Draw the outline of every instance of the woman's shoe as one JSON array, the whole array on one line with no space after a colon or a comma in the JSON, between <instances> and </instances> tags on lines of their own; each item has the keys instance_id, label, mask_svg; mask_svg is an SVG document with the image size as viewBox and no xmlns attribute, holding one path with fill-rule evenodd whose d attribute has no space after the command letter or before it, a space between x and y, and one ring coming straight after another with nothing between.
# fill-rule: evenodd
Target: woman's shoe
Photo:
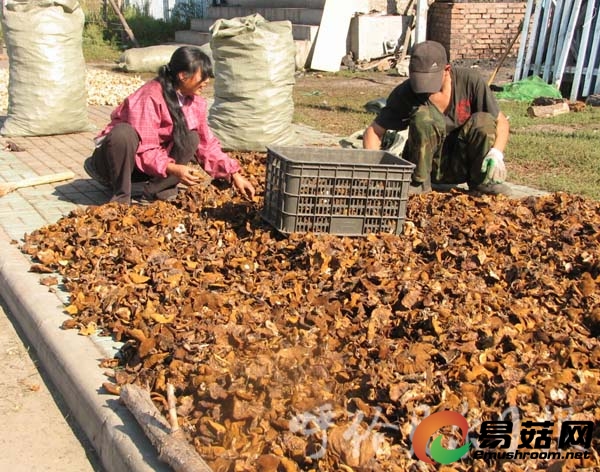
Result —
<instances>
[{"instance_id":1,"label":"woman's shoe","mask_svg":"<svg viewBox=\"0 0 600 472\"><path fill-rule=\"evenodd\" d=\"M85 171L88 175L90 177L97 182L103 186L111 189L111 183L105 178L98 173L92 159L92 157L88 157L84 162L83 166Z\"/></svg>"}]
</instances>

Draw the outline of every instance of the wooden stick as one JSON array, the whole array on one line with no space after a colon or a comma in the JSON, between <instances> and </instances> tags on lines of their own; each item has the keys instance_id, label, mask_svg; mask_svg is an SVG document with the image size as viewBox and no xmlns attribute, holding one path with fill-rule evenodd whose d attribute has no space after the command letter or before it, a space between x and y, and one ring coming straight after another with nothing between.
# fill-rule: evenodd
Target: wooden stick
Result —
<instances>
[{"instance_id":1,"label":"wooden stick","mask_svg":"<svg viewBox=\"0 0 600 472\"><path fill-rule=\"evenodd\" d=\"M371 61L367 65L357 67L357 70L362 71L366 71L376 69L382 71L388 70L391 68L390 61L394 58L391 55L386 57Z\"/></svg>"},{"instance_id":2,"label":"wooden stick","mask_svg":"<svg viewBox=\"0 0 600 472\"><path fill-rule=\"evenodd\" d=\"M42 176L38 176L24 179L18 182L14 182L0 183L0 196L3 196L17 189L27 187L41 185L71 179L75 177L74 173L70 171L59 173Z\"/></svg>"},{"instance_id":3,"label":"wooden stick","mask_svg":"<svg viewBox=\"0 0 600 472\"><path fill-rule=\"evenodd\" d=\"M114 11L117 15L122 25L130 40L136 48L140 46L136 39L125 18L119 8L116 4L114 0L109 0L109 4L110 3Z\"/></svg>"},{"instance_id":4,"label":"wooden stick","mask_svg":"<svg viewBox=\"0 0 600 472\"><path fill-rule=\"evenodd\" d=\"M171 434L179 430L179 426L177 417L176 406L176 399L174 391L174 386L168 382L167 387L167 399L169 411L169 420L171 427Z\"/></svg>"},{"instance_id":5,"label":"wooden stick","mask_svg":"<svg viewBox=\"0 0 600 472\"><path fill-rule=\"evenodd\" d=\"M518 27L517 31L495 68L487 83L489 87L493 82L497 73L512 49L515 43L521 32L523 25L523 21L521 21Z\"/></svg>"},{"instance_id":6,"label":"wooden stick","mask_svg":"<svg viewBox=\"0 0 600 472\"><path fill-rule=\"evenodd\" d=\"M169 423L161 414L152 401L149 392L136 385L129 384L122 386L120 398L131 412L144 431L146 435L157 450L161 461L165 462L177 472L213 472L197 452L195 448L186 440L182 430L173 432Z\"/></svg>"},{"instance_id":7,"label":"wooden stick","mask_svg":"<svg viewBox=\"0 0 600 472\"><path fill-rule=\"evenodd\" d=\"M407 56L409 43L411 38L412 32L414 30L416 23L416 10L413 14L411 21L406 30L402 48L399 55L397 55L397 63L400 64L404 59ZM413 2L411 1L407 7L407 15L409 10L409 9Z\"/></svg>"},{"instance_id":8,"label":"wooden stick","mask_svg":"<svg viewBox=\"0 0 600 472\"><path fill-rule=\"evenodd\" d=\"M410 40L411 32L412 28L414 24L415 15L412 15L411 23L407 25L407 29L405 33L404 40L402 46L399 41L393 54L396 59L398 63L406 56L406 50L408 46L407 36ZM411 8L413 8L414 0L409 0L409 1L405 9L404 15L407 16L409 15ZM402 57L399 56L402 51Z\"/></svg>"}]
</instances>

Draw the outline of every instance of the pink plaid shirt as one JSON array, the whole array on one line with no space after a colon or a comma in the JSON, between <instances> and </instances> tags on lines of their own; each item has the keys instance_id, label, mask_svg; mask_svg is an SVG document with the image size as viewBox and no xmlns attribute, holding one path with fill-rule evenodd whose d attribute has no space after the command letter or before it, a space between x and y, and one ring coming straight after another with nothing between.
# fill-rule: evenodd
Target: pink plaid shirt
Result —
<instances>
[{"instance_id":1,"label":"pink plaid shirt","mask_svg":"<svg viewBox=\"0 0 600 472\"><path fill-rule=\"evenodd\" d=\"M136 165L145 174L167 177L166 169L169 162L176 162L168 156L173 144L173 123L166 104L162 94L162 88L158 80L151 80L125 99L111 114L111 122L101 131L96 139L103 137L118 123L128 123L136 130L140 138L136 156ZM240 169L239 163L222 151L220 142L208 127L207 118L207 101L200 96L185 97L182 107L189 129L198 131L199 137L199 145L195 154L196 160L209 175L214 178L228 178Z\"/></svg>"}]
</instances>

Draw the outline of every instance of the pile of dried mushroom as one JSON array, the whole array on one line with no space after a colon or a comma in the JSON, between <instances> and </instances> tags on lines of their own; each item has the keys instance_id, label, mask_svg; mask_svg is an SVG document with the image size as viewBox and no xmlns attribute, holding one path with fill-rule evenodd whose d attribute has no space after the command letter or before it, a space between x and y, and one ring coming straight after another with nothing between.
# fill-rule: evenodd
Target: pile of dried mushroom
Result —
<instances>
[{"instance_id":1,"label":"pile of dried mushroom","mask_svg":"<svg viewBox=\"0 0 600 472\"><path fill-rule=\"evenodd\" d=\"M125 342L113 380L116 387L131 382L149 386L157 403L165 410L166 383L176 386L179 417L187 436L214 471L369 471L433 470L411 454L411 434L426 414L445 409L462 413L471 425L470 439L476 440L481 421L497 419L508 408L523 421L593 421L596 427L588 460L523 460L486 462L468 456L442 470L598 470L600 329L600 203L561 193L519 200L438 193L411 198L403 236L371 235L359 239L310 234L281 237L261 220L258 206L241 201L228 189L212 187L184 192L176 203L126 207L112 204L76 212L27 236L23 250L34 257L34 270L61 272L73 301L67 308L73 319L65 324L84 333L99 330ZM263 176L262 154L237 155L258 176Z\"/></svg>"}]
</instances>

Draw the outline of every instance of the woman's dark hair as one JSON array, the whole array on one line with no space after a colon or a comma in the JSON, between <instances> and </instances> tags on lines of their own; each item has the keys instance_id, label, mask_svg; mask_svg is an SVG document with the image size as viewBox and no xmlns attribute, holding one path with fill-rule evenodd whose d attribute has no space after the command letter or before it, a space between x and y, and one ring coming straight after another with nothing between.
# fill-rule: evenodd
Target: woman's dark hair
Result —
<instances>
[{"instance_id":1,"label":"woman's dark hair","mask_svg":"<svg viewBox=\"0 0 600 472\"><path fill-rule=\"evenodd\" d=\"M175 50L170 59L169 64L159 67L157 80L161 83L164 97L174 125L173 134L175 145L181 145L183 136L188 132L187 125L177 97L176 90L180 83L179 73L184 72L189 75L194 75L200 68L202 81L214 76L210 59L203 51L198 48L190 46L184 46Z\"/></svg>"}]
</instances>

